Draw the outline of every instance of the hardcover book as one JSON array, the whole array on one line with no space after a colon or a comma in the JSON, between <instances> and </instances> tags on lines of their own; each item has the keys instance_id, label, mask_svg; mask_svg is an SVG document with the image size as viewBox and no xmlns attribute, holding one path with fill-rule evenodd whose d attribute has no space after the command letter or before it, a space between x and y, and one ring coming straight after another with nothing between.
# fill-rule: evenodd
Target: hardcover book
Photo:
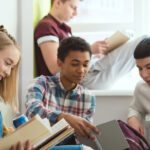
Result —
<instances>
[{"instance_id":1,"label":"hardcover book","mask_svg":"<svg viewBox=\"0 0 150 150\"><path fill-rule=\"evenodd\" d=\"M119 47L129 40L129 37L123 33L119 31L115 32L112 36L108 38L109 48L105 51L103 52L106 54L110 52Z\"/></svg>"},{"instance_id":2,"label":"hardcover book","mask_svg":"<svg viewBox=\"0 0 150 150\"><path fill-rule=\"evenodd\" d=\"M0 149L5 150L9 150L12 144L17 144L19 140L20 141L25 144L25 142L29 139L34 146L34 148L40 150L44 150L47 148L51 148L57 144L62 141L67 137L74 133L74 129L64 120L66 119L62 119L52 126L50 126L49 122L47 119L47 123L43 122L43 119L40 118L40 116L36 115L27 122L19 127L13 132L4 137L5 138L0 139Z\"/></svg>"}]
</instances>

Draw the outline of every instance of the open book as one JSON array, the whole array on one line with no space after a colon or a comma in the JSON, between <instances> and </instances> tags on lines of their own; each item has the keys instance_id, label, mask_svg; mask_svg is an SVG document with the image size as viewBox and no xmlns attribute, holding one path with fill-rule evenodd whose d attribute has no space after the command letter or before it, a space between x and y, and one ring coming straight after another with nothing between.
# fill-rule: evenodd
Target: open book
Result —
<instances>
[{"instance_id":1,"label":"open book","mask_svg":"<svg viewBox=\"0 0 150 150\"><path fill-rule=\"evenodd\" d=\"M116 31L112 36L108 38L109 47L104 53L106 54L117 48L129 40L129 37L123 33L119 31Z\"/></svg>"},{"instance_id":2,"label":"open book","mask_svg":"<svg viewBox=\"0 0 150 150\"><path fill-rule=\"evenodd\" d=\"M55 124L54 124L51 128L49 124L44 123L42 119L37 115L36 115L27 122L19 127L13 132L9 134L0 140L0 149L5 150L9 150L9 149L13 144L17 144L18 141L20 141L23 143L24 143L29 139L30 139L32 144L34 145L35 149L42 150L44 150L48 148L51 148L57 144L65 139L65 138L74 133L74 129L70 127L70 125L64 120L66 119L62 119ZM48 123L50 122L47 119Z\"/></svg>"},{"instance_id":3,"label":"open book","mask_svg":"<svg viewBox=\"0 0 150 150\"><path fill-rule=\"evenodd\" d=\"M98 125L97 126L97 127L100 131L100 135L97 134L93 132L94 135L96 139L96 142L94 142L90 139L86 139L82 137L78 137L79 140L81 144L84 144L91 147L95 150L121 150L129 148L129 145L125 138L125 137L117 121L115 120L114 120Z\"/></svg>"}]
</instances>

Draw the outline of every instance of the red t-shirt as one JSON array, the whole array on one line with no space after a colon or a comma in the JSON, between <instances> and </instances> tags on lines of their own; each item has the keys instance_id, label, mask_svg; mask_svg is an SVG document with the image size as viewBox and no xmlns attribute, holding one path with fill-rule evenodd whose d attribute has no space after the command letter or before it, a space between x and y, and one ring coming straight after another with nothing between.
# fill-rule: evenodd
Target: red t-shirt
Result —
<instances>
[{"instance_id":1,"label":"red t-shirt","mask_svg":"<svg viewBox=\"0 0 150 150\"><path fill-rule=\"evenodd\" d=\"M49 14L43 18L36 27L35 29L34 36L35 52L36 68L37 76L42 75L52 75L49 71L45 63L39 46L38 45L37 40L42 37L48 36L48 37L52 36L58 38L58 42L59 42L63 39L68 37L69 34L71 34L71 28L64 23L61 23L56 20L52 15ZM51 59L50 57L49 59Z\"/></svg>"}]
</instances>

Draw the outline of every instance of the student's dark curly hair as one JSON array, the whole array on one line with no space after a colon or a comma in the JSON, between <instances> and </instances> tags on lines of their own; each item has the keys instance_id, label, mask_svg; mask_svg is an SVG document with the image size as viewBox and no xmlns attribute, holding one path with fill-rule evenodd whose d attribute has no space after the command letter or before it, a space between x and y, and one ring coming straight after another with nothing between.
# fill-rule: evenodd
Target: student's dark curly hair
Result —
<instances>
[{"instance_id":1,"label":"student's dark curly hair","mask_svg":"<svg viewBox=\"0 0 150 150\"><path fill-rule=\"evenodd\" d=\"M58 51L57 57L62 61L64 62L64 61L66 57L69 53L71 51L78 51L85 52L89 52L90 56L90 58L92 54L90 46L85 40L79 37L68 37L70 38L66 38L61 41L59 46Z\"/></svg>"},{"instance_id":2,"label":"student's dark curly hair","mask_svg":"<svg viewBox=\"0 0 150 150\"><path fill-rule=\"evenodd\" d=\"M142 59L150 56L150 37L143 39L137 46L134 52L134 58L137 59Z\"/></svg>"}]
</instances>

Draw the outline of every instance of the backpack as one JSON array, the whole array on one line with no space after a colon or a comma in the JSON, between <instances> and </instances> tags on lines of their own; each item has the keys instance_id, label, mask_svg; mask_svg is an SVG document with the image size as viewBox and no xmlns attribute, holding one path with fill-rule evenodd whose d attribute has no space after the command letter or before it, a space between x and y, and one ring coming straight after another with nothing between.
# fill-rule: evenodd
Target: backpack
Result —
<instances>
[{"instance_id":1,"label":"backpack","mask_svg":"<svg viewBox=\"0 0 150 150\"><path fill-rule=\"evenodd\" d=\"M127 140L130 147L129 149L124 149L127 150L150 150L150 145L146 139L137 131L124 122L120 120L118 120L119 125L121 128L126 139Z\"/></svg>"}]
</instances>

